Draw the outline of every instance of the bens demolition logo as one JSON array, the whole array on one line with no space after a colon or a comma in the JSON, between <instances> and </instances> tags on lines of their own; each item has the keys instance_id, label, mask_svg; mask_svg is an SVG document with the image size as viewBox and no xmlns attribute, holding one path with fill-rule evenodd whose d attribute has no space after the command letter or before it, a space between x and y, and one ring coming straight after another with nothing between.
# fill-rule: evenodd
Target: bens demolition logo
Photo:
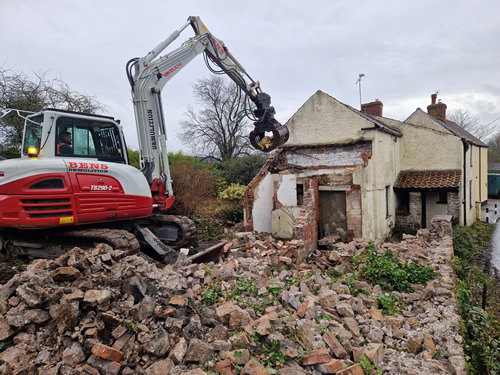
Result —
<instances>
[{"instance_id":1,"label":"bens demolition logo","mask_svg":"<svg viewBox=\"0 0 500 375\"><path fill-rule=\"evenodd\" d=\"M109 172L109 169L107 164L101 163L92 163L72 162L68 162L68 171L71 172L83 172L100 173L105 174Z\"/></svg>"}]
</instances>

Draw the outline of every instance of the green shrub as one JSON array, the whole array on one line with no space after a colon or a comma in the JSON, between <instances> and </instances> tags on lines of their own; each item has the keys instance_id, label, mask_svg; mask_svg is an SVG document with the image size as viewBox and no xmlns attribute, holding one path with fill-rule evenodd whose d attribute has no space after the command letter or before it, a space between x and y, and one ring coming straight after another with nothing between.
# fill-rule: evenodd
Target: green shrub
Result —
<instances>
[{"instance_id":1,"label":"green shrub","mask_svg":"<svg viewBox=\"0 0 500 375\"><path fill-rule=\"evenodd\" d=\"M202 216L193 216L192 219L196 225L197 233L197 241L202 242L213 241L217 241L221 239L223 235L223 226L221 222L217 220L206 218Z\"/></svg>"},{"instance_id":2,"label":"green shrub","mask_svg":"<svg viewBox=\"0 0 500 375\"><path fill-rule=\"evenodd\" d=\"M400 305L402 301L402 296L398 294L392 293L391 294L383 295L375 298L377 301L384 315L393 315L397 313L401 313Z\"/></svg>"},{"instance_id":3,"label":"green shrub","mask_svg":"<svg viewBox=\"0 0 500 375\"><path fill-rule=\"evenodd\" d=\"M244 198L245 186L238 184L233 183L228 186L222 191L219 193L218 200L220 204L219 208L217 209L217 213L216 217L224 221L239 222L243 220Z\"/></svg>"},{"instance_id":4,"label":"green shrub","mask_svg":"<svg viewBox=\"0 0 500 375\"><path fill-rule=\"evenodd\" d=\"M205 286L201 294L201 298L202 304L201 309L204 310L218 302L223 295L221 286L217 282L213 282L206 285Z\"/></svg>"},{"instance_id":5,"label":"green shrub","mask_svg":"<svg viewBox=\"0 0 500 375\"><path fill-rule=\"evenodd\" d=\"M253 154L242 157L230 159L217 165L216 167L219 177L224 179L230 183L237 183L245 186L249 184L253 178L254 178L265 163L267 159L266 155L258 154Z\"/></svg>"},{"instance_id":6,"label":"green shrub","mask_svg":"<svg viewBox=\"0 0 500 375\"><path fill-rule=\"evenodd\" d=\"M456 289L456 295L461 316L461 334L464 339L464 352L469 374L475 375L484 374L500 374L500 327L499 316L500 306L497 298L499 291L498 281L482 271L481 256L487 249L495 226L478 221L469 227L458 226L453 229L453 243L455 255L453 265L459 280ZM485 310L479 306L485 306ZM482 299L486 296L486 300Z\"/></svg>"},{"instance_id":7,"label":"green shrub","mask_svg":"<svg viewBox=\"0 0 500 375\"><path fill-rule=\"evenodd\" d=\"M426 285L428 281L436 277L436 273L428 266L421 266L411 262L407 263L401 261L395 257L391 251L388 251L384 254L380 256L375 253L370 246L367 246L366 254L359 259L360 269L362 275L368 280L381 286L385 290L393 290L409 292L413 291L412 284L421 284Z\"/></svg>"}]
</instances>

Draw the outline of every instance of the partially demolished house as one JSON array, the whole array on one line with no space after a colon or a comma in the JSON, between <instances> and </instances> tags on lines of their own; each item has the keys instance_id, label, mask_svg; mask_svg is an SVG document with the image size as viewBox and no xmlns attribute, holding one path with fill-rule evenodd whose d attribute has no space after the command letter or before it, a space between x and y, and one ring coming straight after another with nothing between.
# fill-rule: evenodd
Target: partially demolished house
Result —
<instances>
[{"instance_id":1,"label":"partially demolished house","mask_svg":"<svg viewBox=\"0 0 500 375\"><path fill-rule=\"evenodd\" d=\"M463 179L464 157L467 158L471 148L464 152L463 139L439 124L428 124L421 121L410 122L415 113L405 123L382 117L382 103L377 101L363 105L361 111L340 102L319 90L298 110L286 124L290 131L290 138L285 147L276 151L246 189L245 200L245 221L249 229L261 232L268 232L279 238L289 239L302 238L307 249L317 248L318 241L349 241L360 237L373 239L387 236L395 224L419 228L427 228L434 215L451 215L454 221L464 224L475 214L475 208L460 204L464 198ZM474 174L466 167L469 177Z\"/></svg>"}]
</instances>

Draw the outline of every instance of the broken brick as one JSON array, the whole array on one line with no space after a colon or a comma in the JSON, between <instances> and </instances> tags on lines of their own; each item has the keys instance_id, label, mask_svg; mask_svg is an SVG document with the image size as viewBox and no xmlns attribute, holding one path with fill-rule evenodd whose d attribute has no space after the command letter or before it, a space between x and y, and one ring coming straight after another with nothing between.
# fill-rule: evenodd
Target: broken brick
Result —
<instances>
[{"instance_id":1,"label":"broken brick","mask_svg":"<svg viewBox=\"0 0 500 375\"><path fill-rule=\"evenodd\" d=\"M302 365L309 365L325 363L329 362L331 360L328 349L324 348L325 349L319 349L313 350L313 352L305 357L301 360Z\"/></svg>"},{"instance_id":2,"label":"broken brick","mask_svg":"<svg viewBox=\"0 0 500 375\"><path fill-rule=\"evenodd\" d=\"M118 350L103 344L99 343L97 343L92 347L91 352L95 355L101 358L117 362L120 362L123 356L123 353Z\"/></svg>"},{"instance_id":3,"label":"broken brick","mask_svg":"<svg viewBox=\"0 0 500 375\"><path fill-rule=\"evenodd\" d=\"M336 373L336 375L364 375L364 372L360 364L356 364L347 368Z\"/></svg>"},{"instance_id":4,"label":"broken brick","mask_svg":"<svg viewBox=\"0 0 500 375\"><path fill-rule=\"evenodd\" d=\"M331 359L329 362L325 363L317 364L315 365L315 369L319 371L323 374L336 374L337 372L338 371L342 369L342 364L341 360L337 359Z\"/></svg>"}]
</instances>

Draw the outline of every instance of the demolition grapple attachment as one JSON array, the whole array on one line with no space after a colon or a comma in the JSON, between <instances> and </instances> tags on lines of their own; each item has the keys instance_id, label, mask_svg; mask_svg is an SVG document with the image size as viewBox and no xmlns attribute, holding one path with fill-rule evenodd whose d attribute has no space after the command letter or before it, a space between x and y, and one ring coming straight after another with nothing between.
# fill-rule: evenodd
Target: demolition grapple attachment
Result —
<instances>
[{"instance_id":1,"label":"demolition grapple attachment","mask_svg":"<svg viewBox=\"0 0 500 375\"><path fill-rule=\"evenodd\" d=\"M283 125L274 118L275 110L271 105L271 97L267 94L262 92L257 94L257 98L255 101L257 108L254 112L254 114L257 119L254 123L254 129L249 136L251 144L256 149L265 152L269 152L286 143L289 137L289 132L287 127ZM266 132L272 134L266 136Z\"/></svg>"}]
</instances>

